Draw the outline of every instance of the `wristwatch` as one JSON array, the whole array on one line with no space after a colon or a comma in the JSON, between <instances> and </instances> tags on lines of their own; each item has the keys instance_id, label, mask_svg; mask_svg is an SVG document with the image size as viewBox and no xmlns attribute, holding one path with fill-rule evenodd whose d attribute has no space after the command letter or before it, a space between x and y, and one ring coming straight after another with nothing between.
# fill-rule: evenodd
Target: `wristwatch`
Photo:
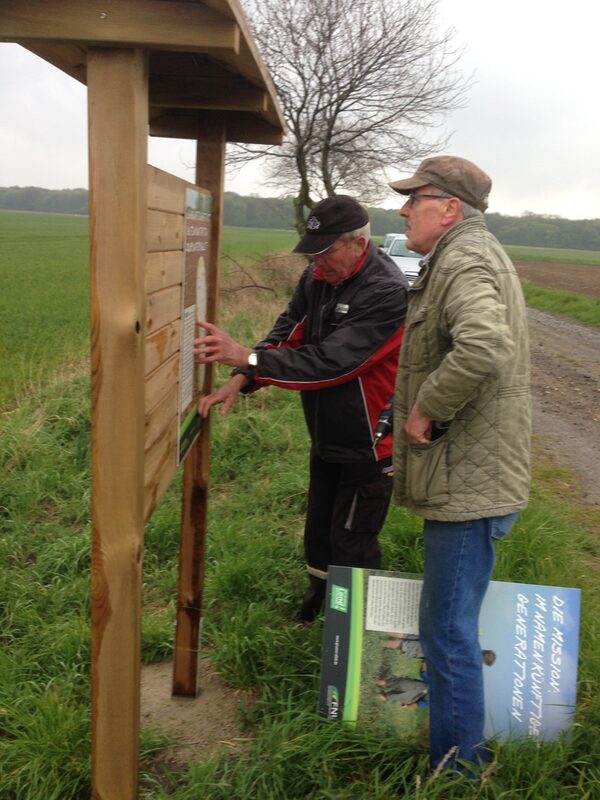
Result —
<instances>
[{"instance_id":1,"label":"wristwatch","mask_svg":"<svg viewBox=\"0 0 600 800\"><path fill-rule=\"evenodd\" d=\"M247 360L247 364L249 368L253 370L257 368L258 363L257 358L257 353L254 351L248 355Z\"/></svg>"}]
</instances>

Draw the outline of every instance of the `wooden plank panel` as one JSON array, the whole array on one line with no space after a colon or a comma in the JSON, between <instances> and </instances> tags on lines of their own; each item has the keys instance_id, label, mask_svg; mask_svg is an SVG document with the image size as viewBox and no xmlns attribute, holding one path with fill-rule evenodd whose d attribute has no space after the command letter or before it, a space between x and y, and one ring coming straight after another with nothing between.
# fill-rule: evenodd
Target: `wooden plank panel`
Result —
<instances>
[{"instance_id":1,"label":"wooden plank panel","mask_svg":"<svg viewBox=\"0 0 600 800\"><path fill-rule=\"evenodd\" d=\"M183 216L149 209L147 213L147 252L160 251L183 250L183 240L184 220Z\"/></svg>"},{"instance_id":2,"label":"wooden plank panel","mask_svg":"<svg viewBox=\"0 0 600 800\"><path fill-rule=\"evenodd\" d=\"M231 18L208 7L202 3L154 0L107 0L101 3L96 0L27 0L26 3L13 2L0 4L0 39L4 41L17 41L21 40L84 43L92 45L131 47L137 46L152 49L213 51L237 54L240 48L240 28Z\"/></svg>"},{"instance_id":3,"label":"wooden plank panel","mask_svg":"<svg viewBox=\"0 0 600 800\"><path fill-rule=\"evenodd\" d=\"M181 310L182 306L181 293L182 290L180 285L176 285L153 293L147 296L146 311L146 332L149 334L170 323L181 317Z\"/></svg>"},{"instance_id":4,"label":"wooden plank panel","mask_svg":"<svg viewBox=\"0 0 600 800\"><path fill-rule=\"evenodd\" d=\"M172 423L146 454L145 463L144 496L144 517L146 521L150 518L157 504L170 484L177 469L176 447L177 437L177 418Z\"/></svg>"},{"instance_id":5,"label":"wooden plank panel","mask_svg":"<svg viewBox=\"0 0 600 800\"><path fill-rule=\"evenodd\" d=\"M147 254L146 258L145 287L147 294L178 284L182 284L183 270L183 251L173 251L155 252Z\"/></svg>"},{"instance_id":6,"label":"wooden plank panel","mask_svg":"<svg viewBox=\"0 0 600 800\"><path fill-rule=\"evenodd\" d=\"M139 709L144 465L144 274L146 207L147 83L146 56L142 51L93 49L88 52L88 85L92 355L92 659L92 794L95 800L134 800L137 796L140 713ZM67 27L63 9L52 3L47 4L56 15L56 24ZM30 12L29 4L10 4L22 14Z\"/></svg>"},{"instance_id":7,"label":"wooden plank panel","mask_svg":"<svg viewBox=\"0 0 600 800\"><path fill-rule=\"evenodd\" d=\"M145 387L145 412L148 413L170 392L172 388L179 380L179 354L175 353L173 356L147 377Z\"/></svg>"},{"instance_id":8,"label":"wooden plank panel","mask_svg":"<svg viewBox=\"0 0 600 800\"><path fill-rule=\"evenodd\" d=\"M178 416L178 408L179 384L175 384L165 397L146 415L145 424L145 453L147 454L158 440L164 435L165 430L171 426Z\"/></svg>"},{"instance_id":9,"label":"wooden plank panel","mask_svg":"<svg viewBox=\"0 0 600 800\"><path fill-rule=\"evenodd\" d=\"M153 209L175 213L179 214L183 214L185 209L185 193L181 188L188 184L176 177L155 167L148 165L148 207Z\"/></svg>"},{"instance_id":10,"label":"wooden plank panel","mask_svg":"<svg viewBox=\"0 0 600 800\"><path fill-rule=\"evenodd\" d=\"M160 329L146 339L145 364L147 376L149 374L166 361L176 352L180 350L181 336L181 323L179 319Z\"/></svg>"}]
</instances>

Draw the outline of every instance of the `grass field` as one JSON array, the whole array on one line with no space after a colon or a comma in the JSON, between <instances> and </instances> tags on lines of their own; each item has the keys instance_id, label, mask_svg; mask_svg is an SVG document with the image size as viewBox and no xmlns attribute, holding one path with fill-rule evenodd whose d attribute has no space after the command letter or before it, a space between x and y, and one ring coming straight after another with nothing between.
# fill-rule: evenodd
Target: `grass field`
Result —
<instances>
[{"instance_id":1,"label":"grass field","mask_svg":"<svg viewBox=\"0 0 600 800\"><path fill-rule=\"evenodd\" d=\"M543 311L568 317L576 321L592 327L600 327L600 301L590 297L543 288L526 279L521 280L524 295L527 305Z\"/></svg>"},{"instance_id":2,"label":"grass field","mask_svg":"<svg viewBox=\"0 0 600 800\"><path fill-rule=\"evenodd\" d=\"M600 266L600 252L583 250L537 247L514 245L506 245L505 248L510 258L516 261L529 261L566 264L580 264L594 266Z\"/></svg>"},{"instance_id":3,"label":"grass field","mask_svg":"<svg viewBox=\"0 0 600 800\"><path fill-rule=\"evenodd\" d=\"M0 410L9 407L28 394L34 393L52 376L62 373L68 374L87 355L89 344L89 278L88 219L83 217L12 212L0 212L0 328L2 335L0 342ZM221 251L226 259L254 261L262 253L288 251L297 240L295 232L237 228L224 228Z\"/></svg>"},{"instance_id":4,"label":"grass field","mask_svg":"<svg viewBox=\"0 0 600 800\"><path fill-rule=\"evenodd\" d=\"M302 628L290 622L304 584L302 541L308 441L297 397L291 392L265 390L241 401L235 413L214 420L202 648L231 688L251 687L260 698L241 718L249 743L244 750L178 769L163 761L166 734L148 730L142 735L141 800L391 800L398 797L420 800L487 798L491 800L597 800L600 796L600 618L598 513L577 508L577 489L570 473L538 455L531 504L499 551L495 579L582 587L583 600L577 717L571 735L553 743L509 743L495 747L496 762L483 783L428 776L425 745L328 724L315 715L322 623ZM90 797L89 716L90 423L87 369L72 373L48 370L40 381L40 350L28 349L31 367L22 380L37 380L35 395L14 376L10 411L0 415L0 799L5 800L82 800ZM71 311L78 315L88 296L85 221L44 218L25 216L20 247L13 222L9 258L0 257L0 279L11 293L12 302L2 305L3 322L20 323L26 280L15 286L26 273L36 285L44 268L46 291L27 296L28 320L44 319L45 337L60 345L67 306L54 282L72 284ZM142 658L146 663L171 656L178 564L179 485L176 480L145 530ZM221 314L232 334L246 341L258 338L285 300L285 279L270 292L240 292L224 296ZM421 571L420 521L401 508L392 508L381 537L385 568L412 572ZM230 255L237 260L247 251L243 231L225 232L224 251L231 234ZM75 349L67 351L82 356L88 344L85 307ZM12 345L18 356L30 343L23 333ZM61 225L72 246L65 246L58 232ZM48 296L63 310L54 315Z\"/></svg>"},{"instance_id":5,"label":"grass field","mask_svg":"<svg viewBox=\"0 0 600 800\"><path fill-rule=\"evenodd\" d=\"M223 256L235 259L245 258L254 261L268 253L289 252L299 239L295 231L281 230L272 230L235 227L224 227L221 251Z\"/></svg>"},{"instance_id":6,"label":"grass field","mask_svg":"<svg viewBox=\"0 0 600 800\"><path fill-rule=\"evenodd\" d=\"M70 368L80 362L88 347L88 218L63 215L41 215L3 211L0 215L0 329L2 333L0 344L0 409L61 370Z\"/></svg>"},{"instance_id":7,"label":"grass field","mask_svg":"<svg viewBox=\"0 0 600 800\"><path fill-rule=\"evenodd\" d=\"M33 394L52 377L70 373L88 353L89 310L88 223L85 217L8 212L0 212L0 384L0 410L9 408L28 394ZM226 263L253 262L261 255L270 252L289 252L298 238L293 231L240 228L224 228L222 242L222 253ZM598 263L600 254L539 248L507 248L513 258L580 263ZM563 302L570 315L578 318L581 302L566 297L558 299L550 292L537 288L529 291L528 300L539 309L559 311ZM581 321L592 324L597 316L597 302L592 310L584 302Z\"/></svg>"}]
</instances>

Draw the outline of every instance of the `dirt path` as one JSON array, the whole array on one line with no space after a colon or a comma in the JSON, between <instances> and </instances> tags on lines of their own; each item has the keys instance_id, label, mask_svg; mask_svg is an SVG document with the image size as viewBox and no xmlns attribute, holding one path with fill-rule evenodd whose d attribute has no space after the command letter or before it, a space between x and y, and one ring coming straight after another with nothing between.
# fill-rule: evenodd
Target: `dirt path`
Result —
<instances>
[{"instance_id":1,"label":"dirt path","mask_svg":"<svg viewBox=\"0 0 600 800\"><path fill-rule=\"evenodd\" d=\"M600 507L600 330L586 327L561 317L528 308L531 345L533 410L533 432L542 436L545 448L552 452L557 462L571 468L578 477L582 490L580 500L585 504Z\"/></svg>"}]
</instances>

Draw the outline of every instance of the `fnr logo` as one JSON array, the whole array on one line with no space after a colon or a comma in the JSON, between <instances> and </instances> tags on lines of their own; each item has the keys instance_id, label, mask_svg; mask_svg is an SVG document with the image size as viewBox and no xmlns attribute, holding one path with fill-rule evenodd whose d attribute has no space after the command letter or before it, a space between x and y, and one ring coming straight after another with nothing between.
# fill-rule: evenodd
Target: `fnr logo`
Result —
<instances>
[{"instance_id":1,"label":"fnr logo","mask_svg":"<svg viewBox=\"0 0 600 800\"><path fill-rule=\"evenodd\" d=\"M348 604L349 592L348 588L333 584L331 594L330 604L332 609L345 613L348 611Z\"/></svg>"},{"instance_id":2,"label":"fnr logo","mask_svg":"<svg viewBox=\"0 0 600 800\"><path fill-rule=\"evenodd\" d=\"M339 694L338 689L334 686L328 684L327 691L327 697L328 719L339 719Z\"/></svg>"}]
</instances>

